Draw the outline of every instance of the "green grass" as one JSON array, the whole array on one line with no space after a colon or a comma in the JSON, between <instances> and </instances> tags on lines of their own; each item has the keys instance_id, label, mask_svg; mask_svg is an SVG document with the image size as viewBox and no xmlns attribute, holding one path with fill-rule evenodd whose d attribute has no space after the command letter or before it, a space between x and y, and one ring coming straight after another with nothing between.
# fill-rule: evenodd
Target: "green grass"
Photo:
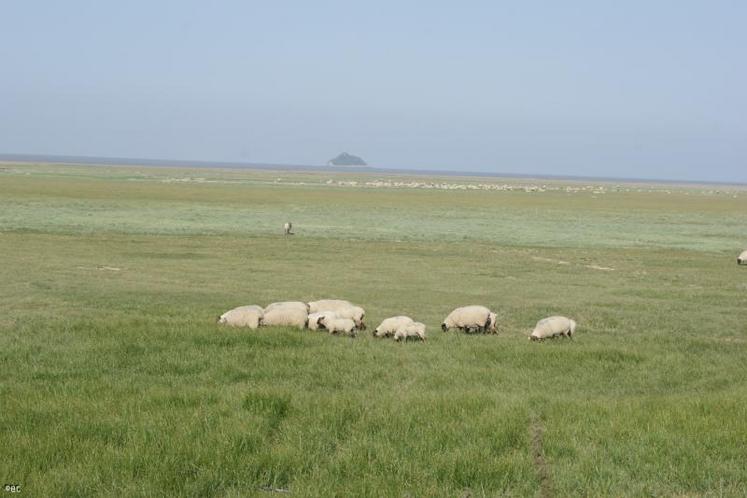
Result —
<instances>
[{"instance_id":1,"label":"green grass","mask_svg":"<svg viewBox=\"0 0 747 498\"><path fill-rule=\"evenodd\" d=\"M747 201L743 191L712 193L710 188L648 189L608 193L437 191L328 187L326 174L115 168L14 167L0 174L0 478L21 485L26 496L264 496L271 487L290 490L292 496L460 496L470 489L471 496L746 496L747 487L747 268L737 268L734 257L746 241ZM370 327L390 315L407 314L428 324L429 342L402 345L363 334L354 340L289 329L234 330L215 325L217 314L235 305L344 296L365 306ZM499 313L498 336L441 334L438 324L453 307L470 303L485 303ZM536 320L551 314L567 314L580 322L576 340L531 343L525 339ZM199 174L215 183L164 183L165 178ZM287 218L298 228L294 237L278 236ZM534 454L540 438L542 459Z\"/></svg>"}]
</instances>

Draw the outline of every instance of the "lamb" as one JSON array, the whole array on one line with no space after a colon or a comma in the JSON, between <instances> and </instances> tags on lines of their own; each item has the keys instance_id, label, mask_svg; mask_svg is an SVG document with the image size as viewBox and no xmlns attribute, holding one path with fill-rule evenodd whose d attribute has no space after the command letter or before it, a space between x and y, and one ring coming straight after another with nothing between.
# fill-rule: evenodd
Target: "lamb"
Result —
<instances>
[{"instance_id":1,"label":"lamb","mask_svg":"<svg viewBox=\"0 0 747 498\"><path fill-rule=\"evenodd\" d=\"M484 306L473 305L457 308L452 311L444 320L441 327L444 332L454 328L470 333L477 332L485 332L496 333L496 314Z\"/></svg>"},{"instance_id":2,"label":"lamb","mask_svg":"<svg viewBox=\"0 0 747 498\"><path fill-rule=\"evenodd\" d=\"M318 322L324 317L337 318L336 312L331 311L322 311L309 314L308 319L308 325L307 325L310 330L316 330L320 328L324 328L323 324Z\"/></svg>"},{"instance_id":3,"label":"lamb","mask_svg":"<svg viewBox=\"0 0 747 498\"><path fill-rule=\"evenodd\" d=\"M308 315L305 306L302 308L295 306L276 306L272 308L266 308L262 319L259 325L266 326L287 326L296 327L300 329L304 329L308 321Z\"/></svg>"},{"instance_id":4,"label":"lamb","mask_svg":"<svg viewBox=\"0 0 747 498\"><path fill-rule=\"evenodd\" d=\"M374 331L374 337L391 337L402 327L414 323L412 318L405 316L395 316L383 320L379 326Z\"/></svg>"},{"instance_id":5,"label":"lamb","mask_svg":"<svg viewBox=\"0 0 747 498\"><path fill-rule=\"evenodd\" d=\"M739 255L737 259L737 263L738 265L747 264L747 250L745 250Z\"/></svg>"},{"instance_id":6,"label":"lamb","mask_svg":"<svg viewBox=\"0 0 747 498\"><path fill-rule=\"evenodd\" d=\"M406 342L410 338L418 338L423 341L426 341L426 337L425 332L426 328L425 324L418 322L414 322L409 324L408 324L401 327L395 332L394 337L394 341L399 341Z\"/></svg>"},{"instance_id":7,"label":"lamb","mask_svg":"<svg viewBox=\"0 0 747 498\"><path fill-rule=\"evenodd\" d=\"M299 301L287 301L285 302L278 302L272 303L266 306L264 310L265 313L275 308L279 307L288 308L292 308L302 310L308 313L309 309L307 304Z\"/></svg>"},{"instance_id":8,"label":"lamb","mask_svg":"<svg viewBox=\"0 0 747 498\"><path fill-rule=\"evenodd\" d=\"M223 324L231 326L246 327L253 329L258 328L260 321L263 317L264 313L263 309L259 306L255 305L248 305L246 306L241 306L228 311L221 315L217 320L219 324Z\"/></svg>"},{"instance_id":9,"label":"lamb","mask_svg":"<svg viewBox=\"0 0 747 498\"><path fill-rule=\"evenodd\" d=\"M560 316L552 316L538 321L533 331L529 337L529 340L534 341L541 341L548 338L556 338L554 337L562 336L571 338L575 331L577 325L575 321L566 317Z\"/></svg>"},{"instance_id":10,"label":"lamb","mask_svg":"<svg viewBox=\"0 0 747 498\"><path fill-rule=\"evenodd\" d=\"M355 323L352 319L327 316L325 316L319 319L319 324L324 326L328 330L330 334L336 334L339 332L355 337L356 333L356 327Z\"/></svg>"}]
</instances>

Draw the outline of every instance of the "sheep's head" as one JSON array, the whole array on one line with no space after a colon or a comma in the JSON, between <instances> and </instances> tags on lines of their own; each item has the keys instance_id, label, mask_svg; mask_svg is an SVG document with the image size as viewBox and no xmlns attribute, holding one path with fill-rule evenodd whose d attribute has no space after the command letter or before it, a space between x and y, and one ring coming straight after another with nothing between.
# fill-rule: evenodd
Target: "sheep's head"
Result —
<instances>
[{"instance_id":1,"label":"sheep's head","mask_svg":"<svg viewBox=\"0 0 747 498\"><path fill-rule=\"evenodd\" d=\"M361 328L363 327L363 320L365 316L365 311L360 306L356 306L352 308L352 313L344 315L352 319L356 326L356 327Z\"/></svg>"},{"instance_id":2,"label":"sheep's head","mask_svg":"<svg viewBox=\"0 0 747 498\"><path fill-rule=\"evenodd\" d=\"M488 323L486 328L491 332L495 332L496 330L496 326L497 318L496 313L492 312L489 313L489 318Z\"/></svg>"},{"instance_id":3,"label":"sheep's head","mask_svg":"<svg viewBox=\"0 0 747 498\"><path fill-rule=\"evenodd\" d=\"M443 332L447 332L448 328L447 324L444 321L441 325L441 328Z\"/></svg>"}]
</instances>

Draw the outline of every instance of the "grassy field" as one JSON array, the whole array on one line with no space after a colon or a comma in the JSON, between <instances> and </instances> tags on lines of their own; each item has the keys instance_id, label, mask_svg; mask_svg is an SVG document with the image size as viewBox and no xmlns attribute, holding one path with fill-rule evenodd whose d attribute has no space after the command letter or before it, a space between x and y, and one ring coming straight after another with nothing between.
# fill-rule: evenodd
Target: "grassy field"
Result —
<instances>
[{"instance_id":1,"label":"grassy field","mask_svg":"<svg viewBox=\"0 0 747 498\"><path fill-rule=\"evenodd\" d=\"M25 496L262 496L288 491L291 496L445 496L747 496L747 267L736 267L735 257L747 242L747 192L738 188L637 186L568 192L560 188L544 192L345 187L327 184L328 179L362 180L367 176L312 173L4 165L0 170L0 472L4 484L20 484ZM407 314L428 324L429 342L400 344L362 334L356 340L288 329L234 330L215 325L216 315L240 304L343 296L366 307L369 327L394 314ZM439 331L440 320L457 305L482 303L499 312L498 336L467 336ZM577 339L531 343L525 339L538 318L562 313L578 320ZM280 236L286 220L294 221L296 236Z\"/></svg>"}]
</instances>

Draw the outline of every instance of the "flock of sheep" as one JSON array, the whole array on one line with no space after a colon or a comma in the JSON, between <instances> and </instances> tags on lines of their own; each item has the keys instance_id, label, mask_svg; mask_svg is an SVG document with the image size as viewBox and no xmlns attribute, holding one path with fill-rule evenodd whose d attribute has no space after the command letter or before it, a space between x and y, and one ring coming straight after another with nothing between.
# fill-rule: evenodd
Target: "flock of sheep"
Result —
<instances>
[{"instance_id":1,"label":"flock of sheep","mask_svg":"<svg viewBox=\"0 0 747 498\"><path fill-rule=\"evenodd\" d=\"M273 303L264 308L256 305L241 306L225 312L218 319L218 323L233 326L255 328L262 326L283 326L314 330L326 330L331 334L341 334L355 337L358 331L367 329L364 322L365 312L363 308L345 300L333 299L326 299L307 303L292 301ZM496 333L496 314L486 307L477 305L455 308L442 322L441 327L444 332L454 329L467 333ZM406 316L395 316L386 319L374 330L373 336L379 338L390 337L397 341L405 342L409 339L426 341L426 325ZM571 337L575 332L576 324L574 320L561 316L554 316L539 320L528 339L537 341L557 337Z\"/></svg>"},{"instance_id":2,"label":"flock of sheep","mask_svg":"<svg viewBox=\"0 0 747 498\"><path fill-rule=\"evenodd\" d=\"M233 326L255 329L261 326L287 326L313 330L326 330L331 334L342 334L354 337L358 331L367 329L364 322L365 309L346 300L332 299L308 302L292 301L273 303L264 308L256 305L241 306L225 312L218 319L218 323ZM454 309L442 322L441 327L444 332L454 329L467 333L496 333L496 314L484 306L471 305ZM426 325L406 316L395 316L386 319L374 330L373 336L378 338L391 337L396 341L404 342L409 339L426 340ZM577 324L574 320L563 316L552 316L538 321L528 339L535 341L558 337L572 337L575 332ZM747 264L747 249L737 257L737 265ZM288 235L292 234L292 226L289 221L284 227L284 233Z\"/></svg>"}]
</instances>

